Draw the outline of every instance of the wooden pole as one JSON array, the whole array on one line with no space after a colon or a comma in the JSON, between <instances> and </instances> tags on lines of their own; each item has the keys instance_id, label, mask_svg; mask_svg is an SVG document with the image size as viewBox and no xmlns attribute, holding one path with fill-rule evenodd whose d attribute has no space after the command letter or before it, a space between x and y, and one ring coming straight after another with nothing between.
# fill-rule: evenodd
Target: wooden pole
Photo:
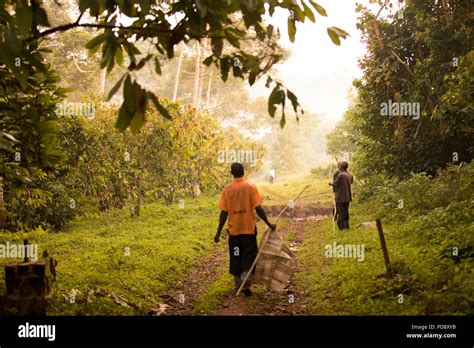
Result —
<instances>
[{"instance_id":1,"label":"wooden pole","mask_svg":"<svg viewBox=\"0 0 474 348\"><path fill-rule=\"evenodd\" d=\"M376 219L376 224L380 240L384 258L385 263L387 271L387 275L391 278L393 278L393 273L391 267L388 253L385 240L383 231L381 221L380 219Z\"/></svg>"},{"instance_id":2,"label":"wooden pole","mask_svg":"<svg viewBox=\"0 0 474 348\"><path fill-rule=\"evenodd\" d=\"M331 186L332 192L333 190L334 204L334 212L332 217L333 223L333 235L336 236L336 227L335 229L336 222L337 208L336 199L336 195L333 189L333 186ZM339 162L337 156L334 156L336 161L337 166L336 166L339 171ZM331 177L330 179L332 179Z\"/></svg>"},{"instance_id":3,"label":"wooden pole","mask_svg":"<svg viewBox=\"0 0 474 348\"><path fill-rule=\"evenodd\" d=\"M271 231L269 227L267 227L262 238L261 244L258 253L251 266L249 270L241 284L236 294L237 297L240 293L244 285L247 281L253 270L260 256L264 246L268 240L268 236ZM284 212L288 209L289 205L286 205L281 211L277 217L274 222L276 225L276 223ZM301 195L310 185L306 185L302 190L293 200L295 202Z\"/></svg>"},{"instance_id":4,"label":"wooden pole","mask_svg":"<svg viewBox=\"0 0 474 348\"><path fill-rule=\"evenodd\" d=\"M28 240L26 239L24 239L24 261L25 263L29 262L28 253Z\"/></svg>"}]
</instances>

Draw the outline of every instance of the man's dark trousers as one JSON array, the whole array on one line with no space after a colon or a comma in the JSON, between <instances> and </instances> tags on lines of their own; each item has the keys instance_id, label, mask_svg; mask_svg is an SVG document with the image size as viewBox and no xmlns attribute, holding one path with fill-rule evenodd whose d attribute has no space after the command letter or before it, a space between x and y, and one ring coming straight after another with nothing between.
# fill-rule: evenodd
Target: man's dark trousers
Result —
<instances>
[{"instance_id":1,"label":"man's dark trousers","mask_svg":"<svg viewBox=\"0 0 474 348\"><path fill-rule=\"evenodd\" d=\"M336 202L337 218L337 223L339 230L348 229L349 229L349 203L351 202Z\"/></svg>"}]
</instances>

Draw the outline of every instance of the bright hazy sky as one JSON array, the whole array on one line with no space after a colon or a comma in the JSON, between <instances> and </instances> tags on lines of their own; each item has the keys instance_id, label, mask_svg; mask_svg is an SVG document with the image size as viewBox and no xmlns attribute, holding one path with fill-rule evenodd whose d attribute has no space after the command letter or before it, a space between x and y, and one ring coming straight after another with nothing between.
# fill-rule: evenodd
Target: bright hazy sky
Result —
<instances>
[{"instance_id":1,"label":"bright hazy sky","mask_svg":"<svg viewBox=\"0 0 474 348\"><path fill-rule=\"evenodd\" d=\"M287 12L283 11L276 13L270 22L279 27L282 35L280 43L291 49L292 54L288 61L278 65L278 78L291 90L298 96L300 103L305 110L321 114L334 122L341 118L348 105L347 97L353 79L362 75L357 63L358 58L364 55L365 49L356 26L355 0L316 0L327 10L328 18L316 14L316 24L306 20L304 24L297 26L296 40L293 44L289 41L286 28ZM327 34L327 29L331 26L336 26L348 32L351 36L341 42L341 46L334 45ZM259 81L259 85L251 88L251 94L256 93L268 96L270 91L263 86L264 81ZM368 1L359 0L362 4L367 5Z\"/></svg>"}]
</instances>

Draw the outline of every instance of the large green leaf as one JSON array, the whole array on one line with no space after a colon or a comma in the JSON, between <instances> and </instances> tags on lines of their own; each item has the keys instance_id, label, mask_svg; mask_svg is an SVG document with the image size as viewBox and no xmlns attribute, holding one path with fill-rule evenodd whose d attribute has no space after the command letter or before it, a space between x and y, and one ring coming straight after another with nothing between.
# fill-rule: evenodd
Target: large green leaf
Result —
<instances>
[{"instance_id":1,"label":"large green leaf","mask_svg":"<svg viewBox=\"0 0 474 348\"><path fill-rule=\"evenodd\" d=\"M327 17L327 13L325 9L320 5L316 3L313 1L309 1L310 3L317 12L322 16L323 16Z\"/></svg>"},{"instance_id":2,"label":"large green leaf","mask_svg":"<svg viewBox=\"0 0 474 348\"><path fill-rule=\"evenodd\" d=\"M338 45L338 47L341 43L340 38L341 36L344 40L348 36L350 36L347 32L339 28L335 27L329 27L328 29L327 27L327 32L334 44Z\"/></svg>"},{"instance_id":3,"label":"large green leaf","mask_svg":"<svg viewBox=\"0 0 474 348\"><path fill-rule=\"evenodd\" d=\"M293 43L295 40L296 31L295 20L289 17L287 21L288 35L291 42Z\"/></svg>"},{"instance_id":4,"label":"large green leaf","mask_svg":"<svg viewBox=\"0 0 474 348\"><path fill-rule=\"evenodd\" d=\"M107 34L105 33L101 33L103 34L100 34L95 37L88 42L85 47L90 50L95 48L97 46L104 42L107 37Z\"/></svg>"},{"instance_id":5,"label":"large green leaf","mask_svg":"<svg viewBox=\"0 0 474 348\"><path fill-rule=\"evenodd\" d=\"M268 104L268 111L271 117L275 117L276 108L275 104L276 105L280 104L282 102L281 95L281 90L279 86L275 86L271 93L269 97Z\"/></svg>"},{"instance_id":6,"label":"large green leaf","mask_svg":"<svg viewBox=\"0 0 474 348\"><path fill-rule=\"evenodd\" d=\"M108 95L107 100L108 101L112 98L119 89L121 87L122 83L122 82L127 75L123 75L110 91Z\"/></svg>"},{"instance_id":7,"label":"large green leaf","mask_svg":"<svg viewBox=\"0 0 474 348\"><path fill-rule=\"evenodd\" d=\"M152 92L148 92L148 94L147 95L149 100L151 100L154 105L159 113L164 117L171 120L172 118L169 112L166 108L162 106L158 99Z\"/></svg>"},{"instance_id":8,"label":"large green leaf","mask_svg":"<svg viewBox=\"0 0 474 348\"><path fill-rule=\"evenodd\" d=\"M118 128L121 132L125 131L130 124L133 115L128 112L124 104L123 103L119 111L118 117L116 123L116 128Z\"/></svg>"}]
</instances>

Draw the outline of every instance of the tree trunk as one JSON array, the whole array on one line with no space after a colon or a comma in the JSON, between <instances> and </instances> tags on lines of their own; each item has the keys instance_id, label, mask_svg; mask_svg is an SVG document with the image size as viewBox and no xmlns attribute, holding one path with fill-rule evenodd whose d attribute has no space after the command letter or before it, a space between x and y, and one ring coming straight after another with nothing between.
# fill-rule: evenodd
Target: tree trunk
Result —
<instances>
[{"instance_id":1,"label":"tree trunk","mask_svg":"<svg viewBox=\"0 0 474 348\"><path fill-rule=\"evenodd\" d=\"M100 94L103 95L105 94L105 89L106 73L106 69L103 69L101 72L100 89Z\"/></svg>"},{"instance_id":2,"label":"tree trunk","mask_svg":"<svg viewBox=\"0 0 474 348\"><path fill-rule=\"evenodd\" d=\"M175 102L177 98L178 89L180 76L183 58L184 56L185 46L183 42L181 45L181 47L180 56L179 56L175 79L174 84L172 99L173 102Z\"/></svg>"},{"instance_id":3,"label":"tree trunk","mask_svg":"<svg viewBox=\"0 0 474 348\"><path fill-rule=\"evenodd\" d=\"M206 98L206 106L209 110L210 106L210 98L212 85L213 73L213 69L212 65L209 69L209 77L207 89Z\"/></svg>"},{"instance_id":4,"label":"tree trunk","mask_svg":"<svg viewBox=\"0 0 474 348\"><path fill-rule=\"evenodd\" d=\"M198 107L202 106L201 105L201 101L203 97L203 92L205 77L206 73L205 66L201 63L201 59L200 61L200 71L201 69L200 78L198 92ZM201 48L200 57L205 56L207 55L207 51L209 43L209 39L204 39L204 43Z\"/></svg>"},{"instance_id":5,"label":"tree trunk","mask_svg":"<svg viewBox=\"0 0 474 348\"><path fill-rule=\"evenodd\" d=\"M199 109L201 107L201 103L203 90L203 86L205 78L205 72L203 67L201 67L201 71L199 84L198 93L198 105Z\"/></svg>"},{"instance_id":6,"label":"tree trunk","mask_svg":"<svg viewBox=\"0 0 474 348\"><path fill-rule=\"evenodd\" d=\"M199 41L196 41L196 50L195 71L194 89L193 98L193 106L196 108L200 107L199 106L199 89L200 75L201 55L201 49Z\"/></svg>"}]
</instances>

